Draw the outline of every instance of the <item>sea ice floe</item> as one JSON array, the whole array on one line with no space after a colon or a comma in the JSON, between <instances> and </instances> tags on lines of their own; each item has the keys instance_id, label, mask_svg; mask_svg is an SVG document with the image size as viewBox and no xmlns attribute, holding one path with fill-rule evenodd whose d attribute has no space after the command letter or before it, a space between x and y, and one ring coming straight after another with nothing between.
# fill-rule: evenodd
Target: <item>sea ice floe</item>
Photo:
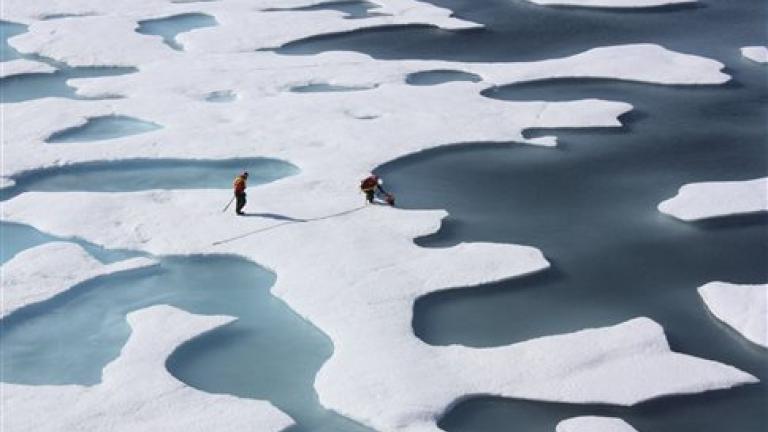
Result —
<instances>
[{"instance_id":1,"label":"sea ice floe","mask_svg":"<svg viewBox=\"0 0 768 432\"><path fill-rule=\"evenodd\" d=\"M657 208L662 212L673 216L681 220L690 221L725 216L768 211L768 177L745 181L705 182L687 184L681 187L676 196L660 203Z\"/></svg>"},{"instance_id":2,"label":"sea ice floe","mask_svg":"<svg viewBox=\"0 0 768 432\"><path fill-rule=\"evenodd\" d=\"M533 3L550 6L566 6L581 7L604 8L619 8L623 9L644 8L658 7L675 5L694 4L699 0L527 0Z\"/></svg>"},{"instance_id":3,"label":"sea ice floe","mask_svg":"<svg viewBox=\"0 0 768 432\"><path fill-rule=\"evenodd\" d=\"M97 277L144 268L154 265L156 261L146 258L135 258L105 265L93 258L81 247L76 244L67 242L52 242L23 251L1 266L3 299L0 318L7 316L22 307L49 299L68 290L78 284Z\"/></svg>"},{"instance_id":4,"label":"sea ice floe","mask_svg":"<svg viewBox=\"0 0 768 432\"><path fill-rule=\"evenodd\" d=\"M42 55L72 66L132 66L167 58L178 53L168 50L160 38L147 37L136 32L137 22L129 17L117 16L103 16L99 15L42 21L36 21L30 24L26 33L11 38L8 43L21 53ZM87 46L89 50L82 50L82 46Z\"/></svg>"},{"instance_id":5,"label":"sea ice floe","mask_svg":"<svg viewBox=\"0 0 768 432\"><path fill-rule=\"evenodd\" d=\"M713 315L734 329L748 340L764 347L768 347L768 284L756 285L741 285L722 282L712 282L698 288L699 293L706 305Z\"/></svg>"},{"instance_id":6,"label":"sea ice floe","mask_svg":"<svg viewBox=\"0 0 768 432\"><path fill-rule=\"evenodd\" d=\"M630 405L655 397L724 388L756 381L752 376L722 364L672 352L659 325L643 317L610 327L542 338L500 348L434 347L416 338L411 324L415 299L433 291L481 284L537 272L550 266L540 251L532 247L489 243L464 243L445 249L419 248L413 238L437 232L446 212L397 210L382 206L365 206L356 188L360 178L380 164L405 155L451 143L524 141L522 130L533 128L620 126L619 116L633 108L625 102L590 99L561 102L492 100L479 94L489 86L566 77L592 77L666 84L722 84L730 78L717 61L645 44L597 48L570 57L525 63L478 63L431 61L384 61L348 51L307 56L286 56L261 50L301 38L389 25L424 24L450 29L476 28L480 25L451 17L451 11L411 0L377 0L379 16L348 21L337 11L265 11L275 7L301 7L322 1L246 0L176 4L163 0L54 0L49 2L5 1L6 18L30 24L29 33L11 38L12 46L74 65L134 65L139 73L117 77L70 80L81 95L121 94L121 100L79 101L49 98L4 106L5 123L26 125L4 131L4 176L74 163L143 158L227 159L263 156L290 161L302 170L298 175L248 190L252 217L235 218L222 210L231 194L215 190L159 190L113 193L73 192L26 192L3 203L2 219L30 224L48 233L80 237L103 246L165 254L235 253L274 270L279 276L273 292L333 339L334 352L315 380L320 401L327 407L381 430L437 431L436 419L460 399L485 394L552 401ZM104 370L104 382L96 387L4 386L4 408L17 413L12 429L67 428L103 429L105 424L135 429L136 410L142 410L145 429L197 426L202 430L258 425L260 430L278 430L289 422L266 403L199 393L170 378L162 366L167 354L181 342L228 319L196 318L170 308L156 308L129 316L135 332L120 358ZM116 112L164 125L161 131L113 140L110 145L75 143L65 146L45 145L44 139L64 126ZM171 51L158 40L134 32L138 21L188 12L212 15L220 25L178 36L185 52ZM433 70L455 70L477 75L481 82L452 82L437 86L411 86L405 82L409 74ZM291 87L316 82L371 89L358 92L293 93ZM239 96L236 104L210 104L200 96L227 88ZM36 22L42 14L90 11L103 15ZM147 354L151 368L134 358ZM280 215L279 221L258 214Z\"/></svg>"},{"instance_id":7,"label":"sea ice floe","mask_svg":"<svg viewBox=\"0 0 768 432\"><path fill-rule=\"evenodd\" d=\"M556 428L556 432L637 432L637 430L627 423L618 418L591 416L582 416L567 419L560 422Z\"/></svg>"},{"instance_id":8,"label":"sea ice floe","mask_svg":"<svg viewBox=\"0 0 768 432\"><path fill-rule=\"evenodd\" d=\"M59 3L34 5L17 0L7 0L5 19L30 24L27 33L12 38L9 43L20 52L29 53L34 52L63 61L72 66L105 65L138 65L172 55L158 38L148 38L136 32L140 22L186 13L205 14L213 17L221 25L182 34L175 40L187 50L210 53L232 53L279 47L286 43L315 36L370 28L409 25L430 25L450 30L478 28L479 24L453 18L450 10L414 0L382 0L376 16L350 20L341 12L329 10L306 12L287 11L268 12L275 7L292 6L278 0L268 0L255 3L248 0L179 4L158 0L146 0L138 2L111 2L108 8L92 0L85 0L69 5ZM83 10L98 11L98 15L49 21L34 21L41 15L55 13L76 13ZM315 1L300 1L295 6L323 3ZM81 46L88 46L87 52L83 52Z\"/></svg>"},{"instance_id":9,"label":"sea ice floe","mask_svg":"<svg viewBox=\"0 0 768 432\"><path fill-rule=\"evenodd\" d=\"M528 274L549 267L539 250L530 247L487 243L464 243L444 249L422 248L413 243L413 238L437 232L445 212L396 210L381 206L361 206L363 197L347 193L327 194L328 183L306 184L297 176L254 188L248 193L260 212L279 214L303 221L289 222L257 217L235 218L220 211L228 196L211 190L120 193L25 193L5 203L3 217L8 220L27 223L59 235L76 235L100 245L145 250L155 254L226 253L242 255L275 271L279 276L272 292L331 337L335 352L318 374L315 385L323 405L379 430L438 430L435 421L458 400L474 395L489 395L561 402L630 405L666 395L693 393L755 382L755 378L730 366L670 351L661 326L644 317L613 326L542 338L503 347L478 349L461 346L435 347L426 344L412 334L412 309L416 298L438 290L475 285ZM54 219L39 211L42 207L58 215ZM180 213L189 223L179 224Z\"/></svg>"},{"instance_id":10,"label":"sea ice floe","mask_svg":"<svg viewBox=\"0 0 768 432\"><path fill-rule=\"evenodd\" d=\"M45 63L24 59L18 59L5 62L0 62L0 79L25 74L29 74L52 73L56 71L56 68Z\"/></svg>"},{"instance_id":11,"label":"sea ice floe","mask_svg":"<svg viewBox=\"0 0 768 432\"><path fill-rule=\"evenodd\" d=\"M759 63L768 63L768 47L764 46L748 46L741 48L741 52L744 57Z\"/></svg>"},{"instance_id":12,"label":"sea ice floe","mask_svg":"<svg viewBox=\"0 0 768 432\"><path fill-rule=\"evenodd\" d=\"M299 165L320 167L332 172L343 158L304 152L307 145L355 149L355 166L342 164L349 180L385 161L407 154L452 142L523 141L522 130L533 127L594 127L619 126L618 116L631 110L631 105L618 101L588 100L557 102L516 102L493 100L479 94L491 85L573 76L622 79L660 84L719 84L728 80L721 63L700 57L677 53L655 45L642 44L599 48L565 58L526 63L472 63L429 61L379 61L362 54L339 51L312 56L283 56L266 52L207 56L184 55L141 66L141 73L95 79L69 80L83 98L113 93L124 95L124 99L84 102L48 98L5 107L5 121L27 126L4 131L5 175L52 165L108 159L151 157L177 158L190 157L219 159L240 155L280 156ZM44 145L44 140L63 125L81 124L86 118L116 114L138 117L165 127L146 136L133 136L111 141L109 146L71 145L65 149ZM480 76L483 82L452 82L437 86L412 86L404 83L410 73L440 69L460 70ZM289 89L312 82L325 82L344 87L371 87L367 91L296 94ZM224 88L238 93L238 104L209 104L199 96ZM361 111L377 113L377 123L349 115ZM359 152L361 142L371 142L369 150Z\"/></svg>"},{"instance_id":13,"label":"sea ice floe","mask_svg":"<svg viewBox=\"0 0 768 432\"><path fill-rule=\"evenodd\" d=\"M138 430L153 431L247 431L262 432L281 431L293 424L290 418L267 402L206 393L189 387L172 377L165 368L166 358L183 342L233 321L232 317L194 315L169 306L155 306L130 313L127 318L133 332L117 359L104 368L101 383L93 386L68 385L64 386L0 384L0 393L4 412L3 425L8 431L118 431L133 432Z\"/></svg>"}]
</instances>

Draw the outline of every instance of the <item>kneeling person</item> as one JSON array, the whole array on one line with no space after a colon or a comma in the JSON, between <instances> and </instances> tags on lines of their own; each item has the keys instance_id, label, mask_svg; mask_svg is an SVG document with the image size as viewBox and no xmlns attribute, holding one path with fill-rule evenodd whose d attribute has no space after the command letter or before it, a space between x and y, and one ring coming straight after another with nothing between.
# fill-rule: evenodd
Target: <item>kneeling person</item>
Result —
<instances>
[{"instance_id":1,"label":"kneeling person","mask_svg":"<svg viewBox=\"0 0 768 432\"><path fill-rule=\"evenodd\" d=\"M382 187L383 181L382 179L375 175L371 175L363 180L362 181L360 187L363 192L365 193L367 202L373 204L377 188L384 196L385 202L391 206L394 206L394 196L386 192Z\"/></svg>"}]
</instances>

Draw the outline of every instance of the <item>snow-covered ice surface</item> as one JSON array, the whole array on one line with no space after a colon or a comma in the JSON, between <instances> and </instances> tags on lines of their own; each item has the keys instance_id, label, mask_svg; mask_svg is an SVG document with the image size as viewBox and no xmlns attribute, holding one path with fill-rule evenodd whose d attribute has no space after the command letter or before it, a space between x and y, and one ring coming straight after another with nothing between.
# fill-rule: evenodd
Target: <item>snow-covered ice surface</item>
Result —
<instances>
[{"instance_id":1,"label":"snow-covered ice surface","mask_svg":"<svg viewBox=\"0 0 768 432\"><path fill-rule=\"evenodd\" d=\"M22 53L36 53L62 61L72 66L107 65L134 65L181 56L163 44L161 38L147 37L134 31L140 21L177 15L187 12L200 12L214 17L220 26L194 30L177 36L176 41L188 51L204 53L242 52L278 47L288 42L319 35L352 31L363 28L409 25L431 25L451 30L478 28L478 24L450 17L451 11L413 0L387 0L376 11L379 15L364 19L346 20L343 13L335 11L269 11L273 8L321 3L312 1L281 2L276 0L261 1L257 4L247 0L220 2L175 4L161 0L150 0L134 3L124 1L105 3L92 0L75 3L57 2L43 6L30 4L20 0L6 1L4 19L22 23L31 23L28 33L12 38L11 45ZM94 16L89 16L42 21L32 21L41 15L42 11L89 11ZM88 52L82 52L80 46L89 46Z\"/></svg>"},{"instance_id":2,"label":"snow-covered ice surface","mask_svg":"<svg viewBox=\"0 0 768 432\"><path fill-rule=\"evenodd\" d=\"M588 416L583 416L566 419L560 422L556 428L556 432L637 432L637 430L619 418Z\"/></svg>"},{"instance_id":3,"label":"snow-covered ice surface","mask_svg":"<svg viewBox=\"0 0 768 432\"><path fill-rule=\"evenodd\" d=\"M26 386L2 383L3 427L15 431L49 431L100 430L123 431L150 430L185 431L281 431L293 423L288 417L266 402L206 393L189 387L172 377L165 368L166 358L180 345L190 339L232 322L233 318L224 316L200 316L167 306L155 306L130 313L127 318L133 331L119 358L105 367L102 382L94 386Z\"/></svg>"},{"instance_id":4,"label":"snow-covered ice surface","mask_svg":"<svg viewBox=\"0 0 768 432\"><path fill-rule=\"evenodd\" d=\"M436 418L456 400L470 394L492 394L557 401L610 403L628 405L663 395L690 393L754 382L753 376L718 363L670 352L661 328L648 319L637 319L617 326L540 339L500 348L432 347L413 337L411 325L412 304L417 297L436 290L483 283L536 271L549 265L535 248L499 244L462 244L448 249L426 249L415 246L410 239L436 231L444 213L431 211L400 211L378 206L359 208L352 202L321 200L310 208L287 193L289 179L261 187L250 194L265 212L279 212L307 222L289 224L249 217L234 225L214 204L221 195L212 191L172 191L111 194L81 193L25 193L6 203L4 216L61 235L75 235L105 246L146 250L156 255L205 251L241 254L268 267L281 276L272 291L331 337L336 351L317 376L316 386L322 404L381 430L433 430ZM177 222L176 208L184 208L186 216L207 230L193 232ZM42 204L60 216L54 220L36 211ZM370 243L368 226L377 226L377 242ZM383 370L403 371L399 375L381 374ZM622 373L630 365L636 373L629 375Z\"/></svg>"},{"instance_id":5,"label":"snow-covered ice surface","mask_svg":"<svg viewBox=\"0 0 768 432\"><path fill-rule=\"evenodd\" d=\"M626 9L641 8L646 8L677 5L696 4L698 0L527 0L533 3L550 6L569 6L582 7L605 8L622 8Z\"/></svg>"},{"instance_id":6,"label":"snow-covered ice surface","mask_svg":"<svg viewBox=\"0 0 768 432\"><path fill-rule=\"evenodd\" d=\"M768 63L768 47L764 46L747 46L740 49L741 52L744 57L756 62L761 63Z\"/></svg>"},{"instance_id":7,"label":"snow-covered ice surface","mask_svg":"<svg viewBox=\"0 0 768 432\"><path fill-rule=\"evenodd\" d=\"M663 84L720 84L730 79L719 62L695 56L676 53L655 45L639 44L593 49L571 57L530 63L468 63L429 61L380 61L361 54L333 52L314 56L284 56L268 52L206 56L184 56L142 66L142 73L88 80L70 80L82 96L95 97L106 94L124 94L123 99L79 103L62 99L47 99L5 106L5 122L28 125L5 131L5 176L53 165L134 157L221 158L246 155L278 157L296 164L310 177L339 169L334 176L348 184L377 165L398 156L452 142L524 140L521 132L526 128L619 126L618 116L632 109L628 103L591 99L562 102L504 102L483 97L479 92L493 85L570 76L620 79ZM164 126L147 139L137 135L113 140L107 145L70 144L65 148L43 144L45 139L59 129L83 124L88 118L116 115L140 118ZM481 83L460 82L437 86L410 86L404 82L410 73L439 69L456 69L481 75ZM297 94L289 90L297 86L322 83L350 87L372 87L364 91ZM207 94L228 87L241 97L236 102L224 105L206 103ZM461 125L436 129L432 125L447 118L462 118ZM355 152L354 165L340 162L336 151ZM353 150L361 140L378 143L366 152ZM253 119L270 119L254 129ZM653 69L640 66L653 62ZM336 130L348 131L340 136ZM226 69L220 65L226 58Z\"/></svg>"},{"instance_id":8,"label":"snow-covered ice surface","mask_svg":"<svg viewBox=\"0 0 768 432\"><path fill-rule=\"evenodd\" d=\"M746 338L754 343L768 348L768 284L756 285L741 285L722 282L711 282L698 289L700 295L713 315L734 329Z\"/></svg>"},{"instance_id":9,"label":"snow-covered ice surface","mask_svg":"<svg viewBox=\"0 0 768 432\"><path fill-rule=\"evenodd\" d=\"M0 63L0 79L17 75L37 73L51 73L55 71L55 68L45 63L24 59L17 59Z\"/></svg>"},{"instance_id":10,"label":"snow-covered ice surface","mask_svg":"<svg viewBox=\"0 0 768 432\"><path fill-rule=\"evenodd\" d=\"M68 290L78 284L96 277L145 268L154 264L153 260L140 257L105 265L96 260L81 247L73 243L63 242L52 242L23 251L1 266L2 280L2 307L0 317L4 317L25 306L46 300Z\"/></svg>"},{"instance_id":11,"label":"snow-covered ice surface","mask_svg":"<svg viewBox=\"0 0 768 432\"><path fill-rule=\"evenodd\" d=\"M661 326L643 317L612 326L541 338L499 348L434 347L413 336L413 301L431 292L486 283L534 273L550 266L540 251L534 247L492 243L464 243L443 249L419 248L412 239L438 231L445 211L402 211L379 206L361 207L361 197L353 192L360 177L386 161L450 143L515 140L552 146L553 137L525 140L522 131L532 128L618 127L631 105L620 101L589 99L560 102L505 102L481 96L483 90L504 84L569 77L615 79L668 85L719 85L729 80L721 62L648 44L608 46L554 59L531 62L387 61L352 52L333 52L310 56L287 56L264 50L305 38L363 29L423 24L447 30L479 29L480 25L451 16L449 10L410 0L381 0L374 16L349 21L338 11L269 11L275 7L308 6L317 2L245 1L174 3L156 0L104 2L89 0L36 3L14 0L5 2L5 18L30 25L27 33L13 37L9 44L23 53L41 55L72 66L135 66L138 74L69 81L84 98L118 94L121 99L97 100L37 99L4 106L4 123L26 125L3 131L3 177L11 178L33 170L94 161L145 158L225 159L235 157L273 157L291 162L302 170L295 176L249 190L249 199L258 210L293 220L258 217L235 218L221 212L223 193L210 190L158 190L116 193L26 192L4 203L1 217L61 236L76 236L106 247L134 249L158 255L220 253L237 254L276 271L279 280L272 291L333 339L335 351L317 376L316 389L323 405L380 430L437 431L436 419L459 400L476 395L495 395L551 401L629 405L666 395L694 393L755 382L756 378L731 366L671 351ZM167 355L182 342L228 321L224 318L198 318L161 306L129 315L134 333L121 356L104 370L104 382L94 387L4 385L3 403L20 427L99 429L116 422L127 429L137 426L128 415L141 407L151 428L197 425L201 430L222 424L221 416L202 419L212 406L221 407L230 427L258 424L260 430L280 430L289 421L266 403L200 393L170 378L162 366ZM91 144L48 145L43 141L57 131L111 115L138 117L163 126L162 130ZM219 26L196 29L175 37L185 51L173 51L158 38L136 33L139 21L169 17L183 13L201 13L214 17ZM455 70L480 76L481 82L454 82L436 86L410 86L406 81L410 74L433 70ZM294 93L293 87L320 85L369 88L354 92ZM209 104L206 98L224 88L239 96L229 104ZM115 384L127 390L102 403ZM70 410L61 400L78 400L78 410ZM158 404L155 396L172 393L166 404ZM37 20L54 14L71 16L54 20ZM155 340L157 328L171 329Z\"/></svg>"},{"instance_id":12,"label":"snow-covered ice surface","mask_svg":"<svg viewBox=\"0 0 768 432\"><path fill-rule=\"evenodd\" d=\"M768 211L768 177L746 181L710 182L693 183L682 186L676 196L660 203L658 207L660 211L686 221L690 221L725 216Z\"/></svg>"}]
</instances>

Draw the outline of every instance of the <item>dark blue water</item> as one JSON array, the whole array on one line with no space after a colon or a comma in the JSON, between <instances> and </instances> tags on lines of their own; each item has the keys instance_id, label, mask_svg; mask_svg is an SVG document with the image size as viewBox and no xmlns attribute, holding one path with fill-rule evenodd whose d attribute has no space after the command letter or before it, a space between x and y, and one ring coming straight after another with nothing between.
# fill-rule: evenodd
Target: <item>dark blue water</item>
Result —
<instances>
[{"instance_id":1,"label":"dark blue water","mask_svg":"<svg viewBox=\"0 0 768 432\"><path fill-rule=\"evenodd\" d=\"M683 118L673 116L660 105L621 133L590 133L563 135L564 146L555 149L508 145L476 145L432 152L390 164L379 170L398 197L398 206L418 208L447 208L451 215L438 234L418 240L426 247L451 245L461 241L488 241L527 244L539 247L553 264L552 269L531 276L478 288L435 293L417 300L413 324L416 335L435 346L456 343L473 346L499 346L540 336L614 324L638 316L649 316L664 327L674 350L727 363L752 373L764 381L768 379L768 352L747 342L711 317L697 295L696 287L715 279L741 283L765 283L768 279L768 217L762 215L719 219L702 223L684 223L657 212L655 204L673 195L682 183L707 179L735 180L767 175L765 140L754 127L720 129L720 123L714 120L710 127L690 128ZM768 389L762 384L713 396L667 399L621 412L643 431L763 431L768 427ZM568 416L603 412L597 409L495 400L479 400L462 403L442 421L446 431L501 431L514 424L528 431L552 430L556 421ZM691 101L682 94L675 101Z\"/></svg>"},{"instance_id":2,"label":"dark blue water","mask_svg":"<svg viewBox=\"0 0 768 432\"><path fill-rule=\"evenodd\" d=\"M345 13L345 19L357 19L377 16L382 14L370 11L379 7L372 3L364 1L339 1L337 2L330 2L322 4L292 8L273 8L265 10L267 11L308 11L333 10Z\"/></svg>"},{"instance_id":3,"label":"dark blue water","mask_svg":"<svg viewBox=\"0 0 768 432\"><path fill-rule=\"evenodd\" d=\"M165 44L175 50L182 50L183 46L175 39L179 34L201 28L217 26L218 24L214 17L200 13L187 13L164 18L140 21L137 32L143 34L161 36Z\"/></svg>"},{"instance_id":4,"label":"dark blue water","mask_svg":"<svg viewBox=\"0 0 768 432\"><path fill-rule=\"evenodd\" d=\"M461 31L447 31L427 26L415 26L356 31L344 34L316 37L288 44L278 51L287 54L304 54L338 50L349 50L367 53L377 58L396 59L432 59L470 61L513 61L546 59L571 55L599 46L633 43L658 43L670 49L740 62L739 46L764 44L768 36L766 5L762 0L719 0L703 1L697 8L688 6L637 11L597 10L573 8L555 8L536 5L523 0L430 0L429 3L452 10L454 16L483 24L487 28Z\"/></svg>"},{"instance_id":5,"label":"dark blue water","mask_svg":"<svg viewBox=\"0 0 768 432\"><path fill-rule=\"evenodd\" d=\"M15 186L0 191L0 199L6 199L27 191L44 191L51 192L74 191L109 192L124 192L157 189L230 189L233 177L246 169L249 173L249 184L254 185L270 182L286 176L295 174L299 171L294 165L280 160L264 158L245 158L243 159L209 160L153 159L140 159L76 164L68 166L48 168L12 177L16 182Z\"/></svg>"},{"instance_id":6,"label":"dark blue water","mask_svg":"<svg viewBox=\"0 0 768 432\"><path fill-rule=\"evenodd\" d=\"M538 7L521 1L489 1L435 0L435 4L451 8L459 16L487 24L487 30L454 32L423 28L375 30L312 39L286 46L281 52L295 54L344 49L359 51L381 58L417 58L474 61L534 60L574 54L598 46L652 41L679 51L710 56L725 63L734 80L726 86L670 87L597 80L551 80L490 89L484 95L503 100L569 100L596 97L633 103L635 111L623 117L626 126L615 130L528 130L526 136L558 134L562 145L555 150L517 145L479 144L429 152L385 165L378 171L397 194L399 206L410 208L446 208L452 214L439 233L418 242L432 248L467 241L486 241L528 244L541 248L554 267L540 274L471 290L456 290L429 295L415 303L414 329L419 337L434 345L457 343L473 346L496 346L545 335L614 324L635 316L649 316L664 326L674 350L727 363L768 380L768 355L711 317L696 293L697 286L716 279L746 284L768 282L768 216L728 217L699 223L683 223L656 211L657 203L672 196L684 183L713 180L744 180L768 175L768 132L766 128L768 93L766 69L742 59L738 47L766 42L767 7L757 0L714 1L695 7L626 12ZM682 397L664 398L632 408L554 404L487 398L473 398L454 407L439 425L449 431L552 431L559 419L586 414L618 415L642 430L668 432L737 430L751 432L768 431L768 386L759 384L732 390Z\"/></svg>"},{"instance_id":7,"label":"dark blue water","mask_svg":"<svg viewBox=\"0 0 768 432\"><path fill-rule=\"evenodd\" d=\"M106 116L91 118L83 125L63 130L53 134L45 141L48 143L63 143L80 142L99 141L145 133L162 128L159 125L134 118L126 116L109 115L111 116Z\"/></svg>"}]
</instances>

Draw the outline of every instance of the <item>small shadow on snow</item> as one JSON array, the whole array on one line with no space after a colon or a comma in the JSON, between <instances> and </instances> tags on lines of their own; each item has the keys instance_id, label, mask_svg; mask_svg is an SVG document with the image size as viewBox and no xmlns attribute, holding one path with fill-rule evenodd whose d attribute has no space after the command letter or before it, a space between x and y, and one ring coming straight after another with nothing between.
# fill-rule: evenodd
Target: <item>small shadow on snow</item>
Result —
<instances>
[{"instance_id":1,"label":"small shadow on snow","mask_svg":"<svg viewBox=\"0 0 768 432\"><path fill-rule=\"evenodd\" d=\"M245 213L240 216L249 217L258 217L267 218L284 221L297 222L306 222L306 219L299 219L288 216L278 214L270 213Z\"/></svg>"}]
</instances>

